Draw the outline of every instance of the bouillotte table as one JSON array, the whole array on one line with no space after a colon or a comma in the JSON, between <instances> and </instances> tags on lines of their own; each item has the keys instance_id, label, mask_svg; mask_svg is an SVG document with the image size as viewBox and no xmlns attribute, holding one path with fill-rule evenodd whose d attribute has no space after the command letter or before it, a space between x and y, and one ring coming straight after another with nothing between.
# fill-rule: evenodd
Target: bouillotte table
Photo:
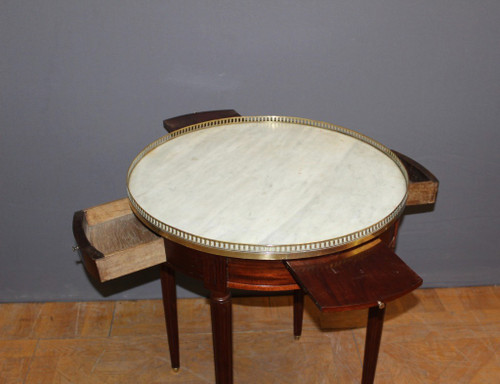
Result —
<instances>
[{"instance_id":1,"label":"bouillotte table","mask_svg":"<svg viewBox=\"0 0 500 384\"><path fill-rule=\"evenodd\" d=\"M294 291L294 336L301 337L304 292L308 294L322 312L369 308L362 383L373 383L386 303L410 292L421 285L422 279L393 252L400 218L406 206L434 203L437 191L437 179L424 168L410 159L359 133L328 123L299 118L275 116L241 116L231 109L180 116L163 122L169 133L146 147L132 162L127 177L128 198L74 213L73 229L86 269L102 282L160 263L165 314L172 367L176 370L180 367L176 300L175 270L201 280L210 293L210 299L216 383L233 382L231 296L231 288L255 291Z\"/></svg>"}]
</instances>

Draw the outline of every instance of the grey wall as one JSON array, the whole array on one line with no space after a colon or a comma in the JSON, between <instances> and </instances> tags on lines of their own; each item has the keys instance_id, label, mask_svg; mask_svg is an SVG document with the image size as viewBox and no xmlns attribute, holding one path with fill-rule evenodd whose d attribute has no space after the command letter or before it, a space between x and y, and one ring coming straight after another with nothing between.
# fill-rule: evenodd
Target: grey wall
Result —
<instances>
[{"instance_id":1,"label":"grey wall","mask_svg":"<svg viewBox=\"0 0 500 384\"><path fill-rule=\"evenodd\" d=\"M72 250L71 218L74 211L125 196L125 176L129 163L143 146L164 134L161 123L164 118L200 110L232 108L245 115L271 114L299 116L336 123L361 132L416 159L433 171L441 181L438 202L433 212L405 217L397 252L424 278L426 286L449 286L500 283L499 232L500 46L500 3L496 1L437 0L433 1L389 0L229 2L212 0L196 1L1 0L0 5L0 205L0 301L149 298L160 296L156 271L151 270L114 283L93 286ZM180 296L199 294L199 287L183 280Z\"/></svg>"}]
</instances>

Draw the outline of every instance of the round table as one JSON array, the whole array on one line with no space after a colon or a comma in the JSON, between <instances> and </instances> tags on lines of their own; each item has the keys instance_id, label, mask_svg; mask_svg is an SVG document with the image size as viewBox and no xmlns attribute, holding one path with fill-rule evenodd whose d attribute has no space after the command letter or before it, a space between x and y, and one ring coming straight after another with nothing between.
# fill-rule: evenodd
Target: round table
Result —
<instances>
[{"instance_id":1,"label":"round table","mask_svg":"<svg viewBox=\"0 0 500 384\"><path fill-rule=\"evenodd\" d=\"M295 333L300 335L302 303L302 291L308 291L322 310L343 310L357 308L373 308L371 333L375 339L373 347L367 344L369 357L365 356L363 382L371 382L375 371L384 305L377 295L386 299L398 297L419 285L418 278L403 287L403 279L397 289L372 289L375 295L352 285L353 297L322 296L323 289L316 284L318 272L325 283L333 286L343 281L349 286L352 273L384 263L395 263L390 248L395 235L395 225L403 211L408 193L408 176L404 167L395 154L378 142L359 133L329 123L299 118L275 116L236 116L195 124L176 130L148 145L132 162L127 177L128 196L134 213L148 227L165 238L167 261L161 271L172 366L179 368L177 317L175 303L175 270L202 280L210 292L216 376L217 383L232 383L231 288L265 291L296 290ZM348 259L356 260L351 263L344 263Z\"/></svg>"},{"instance_id":2,"label":"round table","mask_svg":"<svg viewBox=\"0 0 500 384\"><path fill-rule=\"evenodd\" d=\"M127 183L130 200L135 211L151 229L171 240L205 252L244 259L290 259L317 256L348 248L378 234L392 224L402 212L407 196L408 176L398 157L381 144L356 132L332 124L297 118L268 116L270 117L242 117L217 120L187 127L165 136L147 146L134 160L129 170Z\"/></svg>"}]
</instances>

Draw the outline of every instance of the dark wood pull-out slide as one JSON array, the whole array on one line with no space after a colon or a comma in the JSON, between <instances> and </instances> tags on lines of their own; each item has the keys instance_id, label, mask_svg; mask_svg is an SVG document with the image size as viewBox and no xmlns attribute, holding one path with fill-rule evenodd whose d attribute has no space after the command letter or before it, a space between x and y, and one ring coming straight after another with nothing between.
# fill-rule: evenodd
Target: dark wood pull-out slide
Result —
<instances>
[{"instance_id":1,"label":"dark wood pull-out slide","mask_svg":"<svg viewBox=\"0 0 500 384\"><path fill-rule=\"evenodd\" d=\"M328 312L368 308L396 299L419 287L422 283L422 279L379 239L353 250L325 257L284 261L285 264L299 285L311 298L321 311Z\"/></svg>"}]
</instances>

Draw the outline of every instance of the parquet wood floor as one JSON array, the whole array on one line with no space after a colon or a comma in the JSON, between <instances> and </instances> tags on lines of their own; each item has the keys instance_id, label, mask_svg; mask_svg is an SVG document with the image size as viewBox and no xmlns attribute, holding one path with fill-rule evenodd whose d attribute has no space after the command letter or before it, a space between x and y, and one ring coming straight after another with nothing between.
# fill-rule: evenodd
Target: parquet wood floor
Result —
<instances>
[{"instance_id":1,"label":"parquet wood floor","mask_svg":"<svg viewBox=\"0 0 500 384\"><path fill-rule=\"evenodd\" d=\"M0 383L62 383L181 383L185 384L214 383L214 377L208 301L204 299L183 299L178 301L181 351L181 370L175 374L170 368L162 305L160 300L103 302L47 303L16 303L0 305ZM375 383L467 383L500 384L500 287L482 287L437 289L421 289L388 305ZM360 383L366 316L366 311L322 315L307 299L303 336L297 341L292 336L292 296L236 298L233 305L234 329L234 374L236 383L315 383Z\"/></svg>"}]
</instances>

